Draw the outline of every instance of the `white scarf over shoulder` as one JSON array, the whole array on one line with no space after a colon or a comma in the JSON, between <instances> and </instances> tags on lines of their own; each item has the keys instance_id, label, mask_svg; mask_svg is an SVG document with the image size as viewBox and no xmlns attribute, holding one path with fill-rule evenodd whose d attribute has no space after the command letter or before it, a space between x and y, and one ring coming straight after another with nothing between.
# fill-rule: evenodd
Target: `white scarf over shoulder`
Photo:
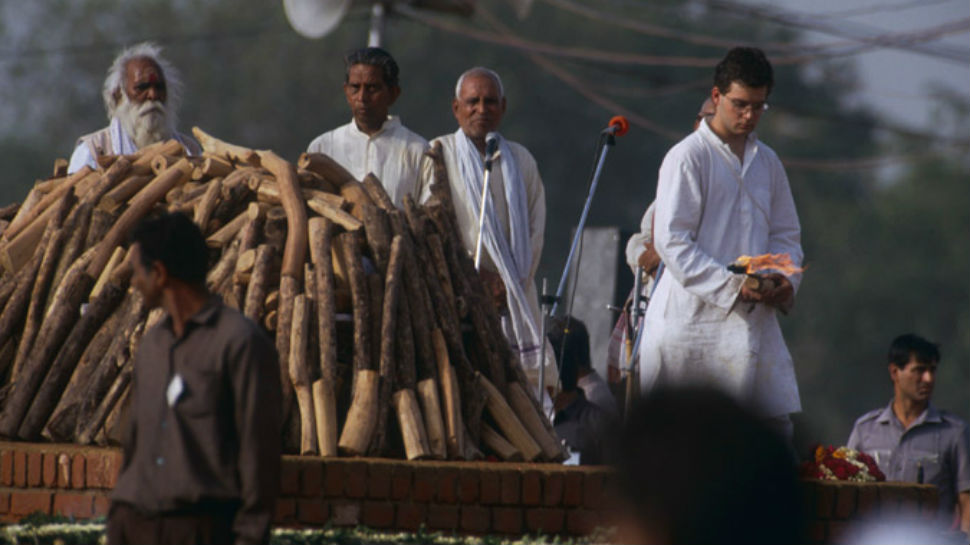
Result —
<instances>
[{"instance_id":1,"label":"white scarf over shoulder","mask_svg":"<svg viewBox=\"0 0 970 545\"><path fill-rule=\"evenodd\" d=\"M509 217L509 231L507 239L491 201L487 201L482 236L482 243L496 267L505 285L509 312L509 316L503 320L512 342L526 368L537 367L541 356L540 332L523 287L528 280L533 256L530 238L528 209L523 180L508 142L498 134L498 155L502 158L498 162L502 174ZM484 160L474 144L460 128L455 134L457 161L468 201L477 210L481 210L481 198L484 179Z\"/></svg>"}]
</instances>

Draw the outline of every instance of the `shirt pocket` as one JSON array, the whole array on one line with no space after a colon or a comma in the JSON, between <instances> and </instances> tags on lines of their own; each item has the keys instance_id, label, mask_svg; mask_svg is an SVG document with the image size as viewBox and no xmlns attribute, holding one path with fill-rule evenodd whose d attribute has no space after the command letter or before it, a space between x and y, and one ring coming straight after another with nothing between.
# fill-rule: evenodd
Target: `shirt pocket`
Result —
<instances>
[{"instance_id":1,"label":"shirt pocket","mask_svg":"<svg viewBox=\"0 0 970 545\"><path fill-rule=\"evenodd\" d=\"M190 369L182 371L182 376L186 389L175 405L175 411L180 414L192 417L200 417L214 414L219 404L221 374L213 370Z\"/></svg>"},{"instance_id":2,"label":"shirt pocket","mask_svg":"<svg viewBox=\"0 0 970 545\"><path fill-rule=\"evenodd\" d=\"M918 476L921 468L923 473L923 483L940 485L943 484L941 461L940 453L924 450L914 450L912 454L912 459L909 463L913 465L912 471Z\"/></svg>"}]
</instances>

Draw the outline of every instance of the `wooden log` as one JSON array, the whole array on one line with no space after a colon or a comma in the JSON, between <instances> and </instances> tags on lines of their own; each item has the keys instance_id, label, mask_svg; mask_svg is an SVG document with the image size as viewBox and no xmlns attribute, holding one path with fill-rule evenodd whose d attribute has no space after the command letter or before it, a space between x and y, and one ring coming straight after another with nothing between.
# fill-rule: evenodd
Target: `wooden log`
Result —
<instances>
[{"instance_id":1,"label":"wooden log","mask_svg":"<svg viewBox=\"0 0 970 545\"><path fill-rule=\"evenodd\" d=\"M343 255L343 263L347 270L353 304L354 348L353 362L355 370L373 369L373 359L372 354L370 301L368 295L367 282L361 264L361 257L359 235L353 231L335 236L335 240Z\"/></svg>"},{"instance_id":2,"label":"wooden log","mask_svg":"<svg viewBox=\"0 0 970 545\"><path fill-rule=\"evenodd\" d=\"M317 412L318 443L321 456L335 456L337 452L337 415L335 386L337 374L336 330L333 266L331 255L333 223L324 218L310 218L309 223L309 237L311 257L316 275L317 333L319 347L321 380L314 382L314 405Z\"/></svg>"},{"instance_id":3,"label":"wooden log","mask_svg":"<svg viewBox=\"0 0 970 545\"><path fill-rule=\"evenodd\" d=\"M324 154L316 153L302 153L298 159L297 166L301 169L316 173L339 189L346 185L350 185L357 181L352 174L341 165L330 157Z\"/></svg>"},{"instance_id":4,"label":"wooden log","mask_svg":"<svg viewBox=\"0 0 970 545\"><path fill-rule=\"evenodd\" d=\"M122 274L114 277L104 288L101 294L90 303L71 329L71 331L50 367L19 427L18 437L25 440L34 440L38 438L42 429L46 423L72 374L84 350L97 330L110 315L121 301L126 291L122 284L127 284L127 278Z\"/></svg>"},{"instance_id":5,"label":"wooden log","mask_svg":"<svg viewBox=\"0 0 970 545\"><path fill-rule=\"evenodd\" d=\"M124 440L125 428L126 419L123 416L130 413L130 403L132 390L130 382L120 397L108 414L101 429L96 436L95 440L97 444L105 446L121 446Z\"/></svg>"},{"instance_id":6,"label":"wooden log","mask_svg":"<svg viewBox=\"0 0 970 545\"><path fill-rule=\"evenodd\" d=\"M318 452L316 432L315 415L311 385L308 369L307 354L308 333L310 324L307 298L305 294L300 294L295 298L292 315L291 338L288 365L289 377L296 395L300 416L300 454L314 454Z\"/></svg>"},{"instance_id":7,"label":"wooden log","mask_svg":"<svg viewBox=\"0 0 970 545\"><path fill-rule=\"evenodd\" d=\"M374 359L373 368L377 369L381 377L376 410L378 411L377 422L369 452L369 456L384 456L387 443L387 429L390 411L389 410L394 381L394 365L381 366L381 346L383 340L380 335L382 324L382 312L384 297L384 279L380 274L370 273L366 275L367 290L370 306L371 355Z\"/></svg>"},{"instance_id":8,"label":"wooden log","mask_svg":"<svg viewBox=\"0 0 970 545\"><path fill-rule=\"evenodd\" d=\"M376 425L377 415L376 407L380 377L377 371L369 369L357 369L355 375L352 399L338 444L338 448L342 453L353 456L361 456L365 454L371 442L372 435Z\"/></svg>"},{"instance_id":9,"label":"wooden log","mask_svg":"<svg viewBox=\"0 0 970 545\"><path fill-rule=\"evenodd\" d=\"M449 313L457 320L460 315L458 307L456 304L456 294L441 239L437 234L429 234L427 237L427 245L434 273L442 290L445 300L449 306Z\"/></svg>"},{"instance_id":10,"label":"wooden log","mask_svg":"<svg viewBox=\"0 0 970 545\"><path fill-rule=\"evenodd\" d=\"M156 155L185 156L185 151L181 143L174 139L168 139L163 141L151 144L140 149L133 154L123 157L132 162L133 169L143 174L147 173L146 168L150 170L151 164Z\"/></svg>"},{"instance_id":11,"label":"wooden log","mask_svg":"<svg viewBox=\"0 0 970 545\"><path fill-rule=\"evenodd\" d=\"M433 457L429 446L423 420L416 396L413 390L405 388L394 393L392 400L404 444L406 459L411 460L427 459Z\"/></svg>"},{"instance_id":12,"label":"wooden log","mask_svg":"<svg viewBox=\"0 0 970 545\"><path fill-rule=\"evenodd\" d=\"M279 302L279 307L276 312L276 345L279 354L290 354L290 330L292 325L294 302L297 295L302 292L302 287L297 278L291 275L282 275L280 279ZM284 416L288 418L294 392L293 385L290 379L287 366L281 364L281 378L284 406Z\"/></svg>"},{"instance_id":13,"label":"wooden log","mask_svg":"<svg viewBox=\"0 0 970 545\"><path fill-rule=\"evenodd\" d=\"M338 196L339 191L336 186L316 173L302 168L298 168L297 173L300 184L303 187L325 192Z\"/></svg>"},{"instance_id":14,"label":"wooden log","mask_svg":"<svg viewBox=\"0 0 970 545\"><path fill-rule=\"evenodd\" d=\"M22 204L11 219L9 217L10 223L5 230L10 228L8 226L18 222L25 223L29 222L26 216L33 213L32 211L50 191L66 180L64 178L51 180L37 184L29 191ZM41 185L52 184L46 189L42 189ZM8 240L12 237L8 236L1 237L4 240ZM88 168L84 175L89 174L92 171Z\"/></svg>"},{"instance_id":15,"label":"wooden log","mask_svg":"<svg viewBox=\"0 0 970 545\"><path fill-rule=\"evenodd\" d=\"M225 248L220 258L217 262L208 272L206 276L206 286L209 291L214 293L218 293L222 292L225 285L231 279L234 267L238 254L238 250L240 242L238 239L233 239Z\"/></svg>"},{"instance_id":16,"label":"wooden log","mask_svg":"<svg viewBox=\"0 0 970 545\"><path fill-rule=\"evenodd\" d=\"M115 339L120 342L127 327L130 314L141 307L141 296L129 291L121 305L103 325L86 348L42 432L42 436L54 442L67 442L73 438L76 422L77 408L84 397L100 395L97 391L89 391L87 387L97 367ZM138 319L144 318L139 312Z\"/></svg>"},{"instance_id":17,"label":"wooden log","mask_svg":"<svg viewBox=\"0 0 970 545\"><path fill-rule=\"evenodd\" d=\"M364 225L361 221L337 207L327 202L313 199L307 201L307 206L316 213L323 217L328 219L339 225L348 231L358 230Z\"/></svg>"},{"instance_id":18,"label":"wooden log","mask_svg":"<svg viewBox=\"0 0 970 545\"><path fill-rule=\"evenodd\" d=\"M277 206L267 210L264 225L264 240L269 244L274 247L279 255L282 255L285 243L287 226L285 210L281 207Z\"/></svg>"},{"instance_id":19,"label":"wooden log","mask_svg":"<svg viewBox=\"0 0 970 545\"><path fill-rule=\"evenodd\" d=\"M255 192L259 200L272 204L281 204L282 202L279 186L269 173L265 175L255 175L248 178L247 185L251 190ZM318 190L301 187L300 193L307 202L312 201L316 201L341 209L348 204L344 198L337 194Z\"/></svg>"},{"instance_id":20,"label":"wooden log","mask_svg":"<svg viewBox=\"0 0 970 545\"><path fill-rule=\"evenodd\" d=\"M438 328L431 332L435 351L444 410L444 420L446 428L446 435L447 451L449 459L460 459L464 457L464 425L461 412L461 393L454 370L450 362L449 354L444 336Z\"/></svg>"},{"instance_id":21,"label":"wooden log","mask_svg":"<svg viewBox=\"0 0 970 545\"><path fill-rule=\"evenodd\" d=\"M308 240L307 227L307 218L305 202L301 194L294 166L272 152L262 151L260 155L261 164L275 176L279 185L281 201L287 217L287 237L280 274L284 276L290 275L298 280L302 280L303 266L306 256Z\"/></svg>"},{"instance_id":22,"label":"wooden log","mask_svg":"<svg viewBox=\"0 0 970 545\"><path fill-rule=\"evenodd\" d=\"M72 211L64 225L65 232L71 233L64 247L62 254L59 259L52 284L59 285L68 269L82 253L85 248L85 243L94 208L92 204L80 202Z\"/></svg>"},{"instance_id":23,"label":"wooden log","mask_svg":"<svg viewBox=\"0 0 970 545\"><path fill-rule=\"evenodd\" d=\"M560 459L563 455L561 444L556 436L548 432L542 422L544 416L536 412L521 383L511 381L508 385L507 401L531 436L541 448L544 457L548 460L555 461Z\"/></svg>"},{"instance_id":24,"label":"wooden log","mask_svg":"<svg viewBox=\"0 0 970 545\"><path fill-rule=\"evenodd\" d=\"M21 203L15 202L10 204L0 207L0 220L4 220L10 222L13 218L19 211L21 207Z\"/></svg>"},{"instance_id":25,"label":"wooden log","mask_svg":"<svg viewBox=\"0 0 970 545\"><path fill-rule=\"evenodd\" d=\"M222 178L214 178L206 184L206 188L201 198L195 206L193 220L200 229L206 228L218 203L218 200L221 195L222 183Z\"/></svg>"},{"instance_id":26,"label":"wooden log","mask_svg":"<svg viewBox=\"0 0 970 545\"><path fill-rule=\"evenodd\" d=\"M234 169L231 162L220 156L216 155L206 154L200 164L194 168L192 175L192 180L202 180L206 179L224 177L231 173Z\"/></svg>"},{"instance_id":27,"label":"wooden log","mask_svg":"<svg viewBox=\"0 0 970 545\"><path fill-rule=\"evenodd\" d=\"M85 261L79 260L78 266L71 269L65 277L59 292L54 298L50 309L38 333L39 342L35 343L16 382L12 383L11 391L3 410L0 414L0 435L14 438L33 397L51 365L58 351L71 330L71 325L75 323L81 303L94 283L94 278L84 270Z\"/></svg>"},{"instance_id":28,"label":"wooden log","mask_svg":"<svg viewBox=\"0 0 970 545\"><path fill-rule=\"evenodd\" d=\"M197 127L193 127L192 132L196 139L200 144L206 153L213 155L220 156L239 163L247 163L253 166L260 166L260 155L251 149L240 146L227 143L206 133Z\"/></svg>"},{"instance_id":29,"label":"wooden log","mask_svg":"<svg viewBox=\"0 0 970 545\"><path fill-rule=\"evenodd\" d=\"M523 461L522 453L519 451L498 432L486 423L481 423L481 436L483 445L492 451L503 461L514 461L519 462Z\"/></svg>"},{"instance_id":30,"label":"wooden log","mask_svg":"<svg viewBox=\"0 0 970 545\"><path fill-rule=\"evenodd\" d=\"M365 227L364 231L367 243L379 271L382 276L386 275L390 251L392 233L389 226L386 212L376 206L360 205L359 210Z\"/></svg>"},{"instance_id":31,"label":"wooden log","mask_svg":"<svg viewBox=\"0 0 970 545\"><path fill-rule=\"evenodd\" d=\"M378 206L387 212L397 209L396 207L380 181L374 174L368 173L361 182L371 199Z\"/></svg>"},{"instance_id":32,"label":"wooden log","mask_svg":"<svg viewBox=\"0 0 970 545\"><path fill-rule=\"evenodd\" d=\"M181 157L176 155L158 154L151 159L150 165L152 170L156 175L159 174L176 163Z\"/></svg>"},{"instance_id":33,"label":"wooden log","mask_svg":"<svg viewBox=\"0 0 970 545\"><path fill-rule=\"evenodd\" d=\"M123 396L131 381L133 370L133 366L130 362L122 368L105 396L98 405L91 418L83 423L77 437L78 442L83 445L87 445L92 443L95 436L102 427L110 412Z\"/></svg>"},{"instance_id":34,"label":"wooden log","mask_svg":"<svg viewBox=\"0 0 970 545\"><path fill-rule=\"evenodd\" d=\"M83 179L92 174L97 178L101 175L92 172L90 168L85 166L54 187L49 193L42 195L37 193L40 197L33 206L26 206L29 201L38 198L33 196L34 192L30 193L24 205L5 230L3 238L9 241L13 239L45 212L65 194L71 190Z\"/></svg>"},{"instance_id":35,"label":"wooden log","mask_svg":"<svg viewBox=\"0 0 970 545\"><path fill-rule=\"evenodd\" d=\"M463 430L465 451L463 456L465 460L473 461L486 459L481 450L477 446L476 441L470 432L467 425L465 425ZM479 427L479 433L481 431Z\"/></svg>"},{"instance_id":36,"label":"wooden log","mask_svg":"<svg viewBox=\"0 0 970 545\"><path fill-rule=\"evenodd\" d=\"M99 244L97 253L92 257L88 270L88 276L93 277L97 276L104 267L115 247L119 245L136 224L165 194L169 189L187 180L192 168L191 163L183 159L158 176L134 196L128 206Z\"/></svg>"},{"instance_id":37,"label":"wooden log","mask_svg":"<svg viewBox=\"0 0 970 545\"><path fill-rule=\"evenodd\" d=\"M214 233L206 238L207 245L212 248L216 248L225 247L242 229L248 222L258 220L263 213L262 209L258 203L250 203L245 210L233 218L230 222Z\"/></svg>"},{"instance_id":38,"label":"wooden log","mask_svg":"<svg viewBox=\"0 0 970 545\"><path fill-rule=\"evenodd\" d=\"M154 176L148 175L129 175L128 177L106 193L97 204L97 208L109 212L115 212L120 208L133 196L152 180Z\"/></svg>"},{"instance_id":39,"label":"wooden log","mask_svg":"<svg viewBox=\"0 0 970 545\"><path fill-rule=\"evenodd\" d=\"M394 233L402 237L402 251L403 255L405 288L410 314L410 321L414 337L416 356L416 376L418 380L437 377L437 373L434 352L431 339L431 325L434 320L434 313L431 307L427 288L419 269L413 241L402 212L394 210L389 215Z\"/></svg>"},{"instance_id":40,"label":"wooden log","mask_svg":"<svg viewBox=\"0 0 970 545\"><path fill-rule=\"evenodd\" d=\"M119 266L123 266L130 267L130 263L127 263L127 250L120 246L116 248L101 274L97 279L89 295L89 301L93 301L100 294L104 287L110 280L112 275Z\"/></svg>"},{"instance_id":41,"label":"wooden log","mask_svg":"<svg viewBox=\"0 0 970 545\"><path fill-rule=\"evenodd\" d=\"M270 269L274 259L275 251L272 246L263 243L257 247L253 269L247 289L243 309L243 314L257 323L261 322L269 279Z\"/></svg>"},{"instance_id":42,"label":"wooden log","mask_svg":"<svg viewBox=\"0 0 970 545\"><path fill-rule=\"evenodd\" d=\"M414 334L411 323L411 312L407 295L404 290L403 281L401 281L399 300L397 312L397 327L392 333L394 337L394 358L396 362L396 379L399 388L415 389L416 385L415 352ZM403 267L400 275L403 276Z\"/></svg>"},{"instance_id":43,"label":"wooden log","mask_svg":"<svg viewBox=\"0 0 970 545\"><path fill-rule=\"evenodd\" d=\"M31 260L8 281L14 283L16 287L10 296L0 315L0 346L15 340L16 334L21 328L31 300L30 298L40 264L43 256L43 252L37 252ZM14 350L15 354L20 343L17 339Z\"/></svg>"},{"instance_id":44,"label":"wooden log","mask_svg":"<svg viewBox=\"0 0 970 545\"><path fill-rule=\"evenodd\" d=\"M68 192L52 207L53 214L43 234L39 245L35 250L35 255L41 256L30 293L26 316L23 326L23 332L20 339L10 375L11 381L15 380L33 344L44 315L45 306L56 269L57 259L60 253L67 233L61 228L71 208L77 200L72 192Z\"/></svg>"},{"instance_id":45,"label":"wooden log","mask_svg":"<svg viewBox=\"0 0 970 545\"><path fill-rule=\"evenodd\" d=\"M395 350L396 346L399 313L398 308L401 291L401 273L402 269L401 238L396 236L391 243L390 255L383 287L383 303L375 318L379 317L379 366L381 377L381 382L378 403L378 421L371 453L377 455L384 453L387 444L386 431L386 423L389 405L393 402L391 393L397 389L396 371L397 366ZM377 290L371 288L372 300L377 298L373 296ZM401 431L406 434L413 433L413 430Z\"/></svg>"},{"instance_id":46,"label":"wooden log","mask_svg":"<svg viewBox=\"0 0 970 545\"><path fill-rule=\"evenodd\" d=\"M486 393L486 406L488 410L502 434L521 452L525 461L532 462L542 454L542 450L519 419L516 414L495 386L483 376L478 376L480 388Z\"/></svg>"},{"instance_id":47,"label":"wooden log","mask_svg":"<svg viewBox=\"0 0 970 545\"><path fill-rule=\"evenodd\" d=\"M52 177L62 177L67 175L67 170L69 166L69 161L64 158L56 158L53 165Z\"/></svg>"},{"instance_id":48,"label":"wooden log","mask_svg":"<svg viewBox=\"0 0 970 545\"><path fill-rule=\"evenodd\" d=\"M428 438L428 443L432 458L444 460L447 456L447 437L445 425L443 420L441 402L438 394L437 381L433 378L427 378L417 383L417 395L420 402L424 423Z\"/></svg>"}]
</instances>

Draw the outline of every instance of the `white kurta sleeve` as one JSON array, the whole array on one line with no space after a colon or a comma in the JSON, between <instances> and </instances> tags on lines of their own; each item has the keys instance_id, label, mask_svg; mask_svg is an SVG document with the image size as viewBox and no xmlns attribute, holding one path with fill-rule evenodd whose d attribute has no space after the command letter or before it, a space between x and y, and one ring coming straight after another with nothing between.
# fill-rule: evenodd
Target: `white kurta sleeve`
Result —
<instances>
[{"instance_id":1,"label":"white kurta sleeve","mask_svg":"<svg viewBox=\"0 0 970 545\"><path fill-rule=\"evenodd\" d=\"M82 143L75 148L70 159L67 174L71 174L81 169L86 165L93 169L97 169L97 164L95 159L92 155L89 148L86 144Z\"/></svg>"},{"instance_id":2,"label":"white kurta sleeve","mask_svg":"<svg viewBox=\"0 0 970 545\"><path fill-rule=\"evenodd\" d=\"M638 267L638 261L640 256L646 249L645 245L652 242L653 238L653 225L655 202L651 202L644 214L640 223L640 231L631 236L627 243L625 251L627 263L635 275Z\"/></svg>"},{"instance_id":3,"label":"white kurta sleeve","mask_svg":"<svg viewBox=\"0 0 970 545\"><path fill-rule=\"evenodd\" d=\"M733 306L743 284L743 277L729 272L726 268L727 264L718 262L697 243L698 235L705 212L714 213L710 208L718 204L705 202L707 191L703 185L709 183L702 175L702 168L690 156L672 150L663 161L659 176L654 225L654 246L665 264L666 272L688 291L707 303L728 310Z\"/></svg>"},{"instance_id":4,"label":"white kurta sleeve","mask_svg":"<svg viewBox=\"0 0 970 545\"><path fill-rule=\"evenodd\" d=\"M535 161L530 154L525 157L517 157L527 195L527 200L530 228L530 241L532 252L532 261L529 272L529 278L534 279L540 262L544 241L544 233L546 217L546 207L543 183Z\"/></svg>"},{"instance_id":5,"label":"white kurta sleeve","mask_svg":"<svg viewBox=\"0 0 970 545\"><path fill-rule=\"evenodd\" d=\"M800 266L803 261L803 253L800 242L800 225L787 176L781 163L776 158L773 162L772 180L771 215L769 230L769 252L774 254L787 253L795 264ZM798 273L788 276L793 288L797 291L803 275Z\"/></svg>"}]
</instances>

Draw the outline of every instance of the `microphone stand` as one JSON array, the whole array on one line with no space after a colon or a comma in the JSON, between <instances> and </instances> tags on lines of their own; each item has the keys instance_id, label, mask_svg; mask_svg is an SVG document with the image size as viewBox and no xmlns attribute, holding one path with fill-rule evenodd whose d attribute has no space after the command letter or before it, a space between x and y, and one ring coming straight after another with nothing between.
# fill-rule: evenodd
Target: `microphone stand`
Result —
<instances>
[{"instance_id":1,"label":"microphone stand","mask_svg":"<svg viewBox=\"0 0 970 545\"><path fill-rule=\"evenodd\" d=\"M478 233L474 260L474 264L476 271L480 270L480 262L483 238L484 218L487 202L490 193L489 189L490 177L495 150L498 141L492 138L487 141L486 148L480 210L478 221Z\"/></svg>"},{"instance_id":2,"label":"microphone stand","mask_svg":"<svg viewBox=\"0 0 970 545\"><path fill-rule=\"evenodd\" d=\"M615 145L615 136L612 127L603 132L606 138L601 147L597 162L592 178L583 210L571 244L570 250L554 297L554 302L549 316L555 315L562 298L572 267L577 248L583 234L588 215L606 157L608 149Z\"/></svg>"}]
</instances>

